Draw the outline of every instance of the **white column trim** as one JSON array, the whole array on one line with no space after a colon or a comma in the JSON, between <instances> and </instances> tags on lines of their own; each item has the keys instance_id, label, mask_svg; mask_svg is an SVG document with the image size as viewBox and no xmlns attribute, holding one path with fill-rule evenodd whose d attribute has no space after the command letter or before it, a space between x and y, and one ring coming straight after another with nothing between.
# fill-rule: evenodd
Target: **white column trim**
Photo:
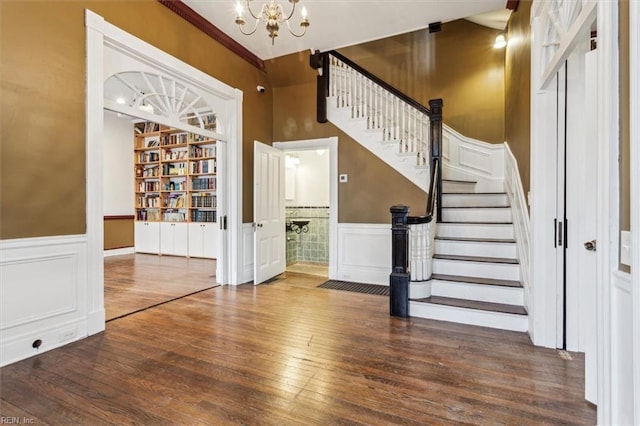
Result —
<instances>
[{"instance_id":1,"label":"white column trim","mask_svg":"<svg viewBox=\"0 0 640 426\"><path fill-rule=\"evenodd\" d=\"M103 107L104 93L103 67L104 51L104 38L103 34L105 22L103 18L87 9L85 16L86 32L86 61L87 72L86 89L87 93L86 112L86 215L88 251L87 304L87 312L88 318L87 331L89 335L95 334L104 330L106 317L104 306L104 264L103 249L104 245L103 200L103 151L104 119Z\"/></svg>"},{"instance_id":2,"label":"white column trim","mask_svg":"<svg viewBox=\"0 0 640 426\"><path fill-rule=\"evenodd\" d=\"M631 264L633 324L633 359L635 360L633 368L633 381L634 419L635 423L640 423L640 124L634 117L640 116L640 83L637 77L640 73L640 1L630 1L630 15L629 20L630 36L630 118L630 195L631 216L630 227L632 240L631 245Z\"/></svg>"},{"instance_id":3,"label":"white column trim","mask_svg":"<svg viewBox=\"0 0 640 426\"><path fill-rule=\"evenodd\" d=\"M598 143L597 234L598 247L597 254L597 284L598 386L598 424L610 424L612 420L612 400L611 317L611 290L612 276L618 265L619 195L618 161L619 143L619 71L618 38L618 1L599 1L597 10L598 56L598 83L597 108L599 120L598 125Z\"/></svg>"}]
</instances>

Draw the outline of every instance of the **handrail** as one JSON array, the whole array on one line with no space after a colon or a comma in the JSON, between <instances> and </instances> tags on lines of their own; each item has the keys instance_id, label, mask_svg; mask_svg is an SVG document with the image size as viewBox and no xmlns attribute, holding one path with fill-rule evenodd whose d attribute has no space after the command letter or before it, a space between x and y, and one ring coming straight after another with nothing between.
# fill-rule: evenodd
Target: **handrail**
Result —
<instances>
[{"instance_id":1,"label":"handrail","mask_svg":"<svg viewBox=\"0 0 640 426\"><path fill-rule=\"evenodd\" d=\"M327 52L327 53L337 58L375 83L402 100L404 102L421 112L431 117L431 110L399 90L363 68L341 54L334 50Z\"/></svg>"},{"instance_id":2,"label":"handrail","mask_svg":"<svg viewBox=\"0 0 640 426\"><path fill-rule=\"evenodd\" d=\"M433 159L430 176L430 190L427 201L427 210L425 216L408 216L407 222L409 225L414 224L422 224L431 222L436 212L438 196L438 182L440 175L440 163L438 158Z\"/></svg>"}]
</instances>

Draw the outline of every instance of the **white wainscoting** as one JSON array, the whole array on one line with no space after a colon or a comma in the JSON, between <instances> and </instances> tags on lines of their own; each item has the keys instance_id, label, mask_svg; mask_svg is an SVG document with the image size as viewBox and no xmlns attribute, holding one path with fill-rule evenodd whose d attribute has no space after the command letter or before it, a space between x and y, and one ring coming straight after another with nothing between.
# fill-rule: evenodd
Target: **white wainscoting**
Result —
<instances>
[{"instance_id":1,"label":"white wainscoting","mask_svg":"<svg viewBox=\"0 0 640 426\"><path fill-rule=\"evenodd\" d=\"M338 262L336 279L348 281L378 284L389 285L389 276L391 272L391 224L361 224L339 223L338 228Z\"/></svg>"},{"instance_id":2,"label":"white wainscoting","mask_svg":"<svg viewBox=\"0 0 640 426\"><path fill-rule=\"evenodd\" d=\"M443 129L443 138L442 155L444 159L443 177L447 179L476 181L476 192L503 192L504 168L504 145L487 143L464 136L444 124Z\"/></svg>"},{"instance_id":3,"label":"white wainscoting","mask_svg":"<svg viewBox=\"0 0 640 426\"><path fill-rule=\"evenodd\" d=\"M633 359L633 307L631 274L615 270L611 277L611 349L611 382L612 424L627 425L636 424L634 420L634 408L633 375L634 362L640 362Z\"/></svg>"},{"instance_id":4,"label":"white wainscoting","mask_svg":"<svg viewBox=\"0 0 640 426\"><path fill-rule=\"evenodd\" d=\"M253 223L243 223L242 228L242 249L243 257L240 262L242 267L240 283L245 283L253 281L254 277L254 234Z\"/></svg>"},{"instance_id":5,"label":"white wainscoting","mask_svg":"<svg viewBox=\"0 0 640 426\"><path fill-rule=\"evenodd\" d=\"M87 255L87 236L50 237L8 240L0 241L0 366L8 364L63 345L87 336L87 288L88 278ZM31 344L38 339L42 342L38 350Z\"/></svg>"},{"instance_id":6,"label":"white wainscoting","mask_svg":"<svg viewBox=\"0 0 640 426\"><path fill-rule=\"evenodd\" d=\"M505 141L505 180L504 187L510 202L514 227L514 232L517 245L517 256L519 260L524 291L524 306L529 310L531 277L530 272L530 221L529 212L518 166L516 158ZM532 315L530 315L530 321L532 321Z\"/></svg>"}]
</instances>

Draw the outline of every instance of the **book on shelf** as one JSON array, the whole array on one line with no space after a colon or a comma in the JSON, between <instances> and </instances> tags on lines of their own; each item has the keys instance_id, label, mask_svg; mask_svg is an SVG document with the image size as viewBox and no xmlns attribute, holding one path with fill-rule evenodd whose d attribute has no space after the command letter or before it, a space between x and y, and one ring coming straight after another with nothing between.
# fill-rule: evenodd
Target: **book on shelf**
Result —
<instances>
[{"instance_id":1,"label":"book on shelf","mask_svg":"<svg viewBox=\"0 0 640 426\"><path fill-rule=\"evenodd\" d=\"M186 215L184 212L174 211L167 211L163 213L163 221L168 222L185 222L186 220Z\"/></svg>"},{"instance_id":2,"label":"book on shelf","mask_svg":"<svg viewBox=\"0 0 640 426\"><path fill-rule=\"evenodd\" d=\"M195 210L191 212L191 222L217 222L217 212L214 210Z\"/></svg>"},{"instance_id":3,"label":"book on shelf","mask_svg":"<svg viewBox=\"0 0 640 426\"><path fill-rule=\"evenodd\" d=\"M214 195L207 193L200 193L196 194L192 194L192 199L191 208L217 208L217 199L216 195Z\"/></svg>"},{"instance_id":4,"label":"book on shelf","mask_svg":"<svg viewBox=\"0 0 640 426\"><path fill-rule=\"evenodd\" d=\"M184 194L169 194L165 199L164 203L164 207L169 208L183 208L185 203L184 202Z\"/></svg>"},{"instance_id":5,"label":"book on shelf","mask_svg":"<svg viewBox=\"0 0 640 426\"><path fill-rule=\"evenodd\" d=\"M192 183L191 190L216 190L216 185L217 179L215 176L210 178L196 178L192 179Z\"/></svg>"}]
</instances>

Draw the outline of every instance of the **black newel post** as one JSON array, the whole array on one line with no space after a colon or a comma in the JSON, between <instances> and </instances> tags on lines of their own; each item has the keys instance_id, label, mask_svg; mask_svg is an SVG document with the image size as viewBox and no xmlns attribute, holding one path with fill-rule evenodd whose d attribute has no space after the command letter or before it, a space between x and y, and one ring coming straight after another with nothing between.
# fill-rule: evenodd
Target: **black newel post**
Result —
<instances>
[{"instance_id":1,"label":"black newel post","mask_svg":"<svg viewBox=\"0 0 640 426\"><path fill-rule=\"evenodd\" d=\"M409 316L409 285L410 277L408 271L408 227L407 222L409 207L402 205L397 205L390 208L392 216L392 272L390 275L390 316L406 317L405 318Z\"/></svg>"},{"instance_id":2,"label":"black newel post","mask_svg":"<svg viewBox=\"0 0 640 426\"><path fill-rule=\"evenodd\" d=\"M431 163L430 161L431 167L435 166L433 162L437 161L441 172L442 168L442 121L443 99L434 99L429 101L429 106L431 111L430 118ZM442 221L442 172L439 173L437 180L436 202L437 208L437 220Z\"/></svg>"}]
</instances>

